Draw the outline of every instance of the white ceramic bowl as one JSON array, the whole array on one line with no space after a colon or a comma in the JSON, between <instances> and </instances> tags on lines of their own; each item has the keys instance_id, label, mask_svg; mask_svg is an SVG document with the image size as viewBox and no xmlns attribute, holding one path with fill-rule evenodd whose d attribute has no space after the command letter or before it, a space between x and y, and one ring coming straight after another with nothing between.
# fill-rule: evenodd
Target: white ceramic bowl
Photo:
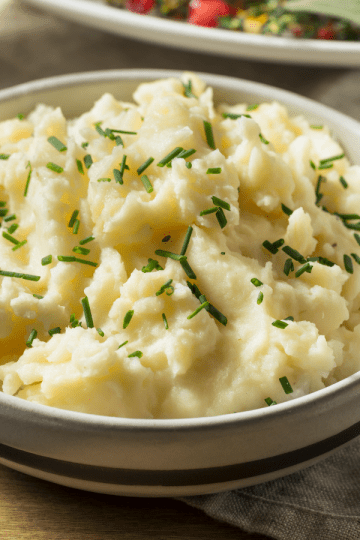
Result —
<instances>
[{"instance_id":1,"label":"white ceramic bowl","mask_svg":"<svg viewBox=\"0 0 360 540\"><path fill-rule=\"evenodd\" d=\"M178 496L207 493L247 486L289 474L314 463L360 435L360 373L328 388L284 404L253 411L208 418L177 420L133 420L89 415L42 406L0 393L0 462L12 468L37 477L72 487L111 494L143 496ZM19 112L27 113L39 102L61 106L67 117L78 115L91 107L95 99L107 91L126 101L140 82L171 76L179 76L179 72L140 70L121 70L69 75L32 82L0 91L0 119L12 118ZM359 145L360 123L319 104L287 92L263 85L231 78L202 74L203 79L214 88L215 102L226 101L230 103L277 100L285 104L293 114L302 113L314 124L326 123L337 136L351 161L360 165Z\"/></svg>"}]
</instances>

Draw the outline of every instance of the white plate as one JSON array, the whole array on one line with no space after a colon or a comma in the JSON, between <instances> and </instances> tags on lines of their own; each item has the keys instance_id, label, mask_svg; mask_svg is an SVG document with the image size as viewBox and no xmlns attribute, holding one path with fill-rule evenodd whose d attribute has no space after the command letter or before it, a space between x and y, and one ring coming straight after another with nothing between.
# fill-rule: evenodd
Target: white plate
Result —
<instances>
[{"instance_id":1,"label":"white plate","mask_svg":"<svg viewBox=\"0 0 360 540\"><path fill-rule=\"evenodd\" d=\"M143 41L194 51L237 57L251 58L263 61L295 63L344 67L360 67L360 42L294 39L282 37L250 34L222 29L201 27L148 15L139 15L106 4L104 0L26 0L28 3L79 23L109 32Z\"/></svg>"}]
</instances>

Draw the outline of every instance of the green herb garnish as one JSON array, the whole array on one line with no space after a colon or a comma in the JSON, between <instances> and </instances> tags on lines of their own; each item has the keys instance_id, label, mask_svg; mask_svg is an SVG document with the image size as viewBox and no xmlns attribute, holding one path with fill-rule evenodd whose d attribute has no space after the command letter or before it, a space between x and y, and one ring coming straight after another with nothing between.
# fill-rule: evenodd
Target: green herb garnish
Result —
<instances>
[{"instance_id":1,"label":"green herb garnish","mask_svg":"<svg viewBox=\"0 0 360 540\"><path fill-rule=\"evenodd\" d=\"M158 261L151 258L148 259L148 263L147 265L142 267L142 272L145 273L151 272L151 271L155 269L158 270L163 270L163 269L158 262Z\"/></svg>"},{"instance_id":2,"label":"green herb garnish","mask_svg":"<svg viewBox=\"0 0 360 540\"><path fill-rule=\"evenodd\" d=\"M288 323L287 323L282 320L276 320L272 322L272 325L277 328L284 329L288 326Z\"/></svg>"},{"instance_id":3,"label":"green herb garnish","mask_svg":"<svg viewBox=\"0 0 360 540\"><path fill-rule=\"evenodd\" d=\"M282 211L289 216L292 215L293 211L289 208L283 204L281 204Z\"/></svg>"},{"instance_id":4,"label":"green herb garnish","mask_svg":"<svg viewBox=\"0 0 360 540\"><path fill-rule=\"evenodd\" d=\"M93 320L89 303L88 297L86 295L81 301L86 322L88 328L93 328L94 326Z\"/></svg>"},{"instance_id":5,"label":"green herb garnish","mask_svg":"<svg viewBox=\"0 0 360 540\"><path fill-rule=\"evenodd\" d=\"M315 170L316 170L316 166L314 162L311 160L309 161L311 162L309 162L312 169Z\"/></svg>"},{"instance_id":6,"label":"green herb garnish","mask_svg":"<svg viewBox=\"0 0 360 540\"><path fill-rule=\"evenodd\" d=\"M90 154L86 154L83 159L86 169L89 169L93 163L93 162L92 158Z\"/></svg>"},{"instance_id":7,"label":"green herb garnish","mask_svg":"<svg viewBox=\"0 0 360 540\"><path fill-rule=\"evenodd\" d=\"M88 255L90 253L90 249L84 248L79 246L75 246L72 251L75 253L77 253L83 255Z\"/></svg>"},{"instance_id":8,"label":"green herb garnish","mask_svg":"<svg viewBox=\"0 0 360 540\"><path fill-rule=\"evenodd\" d=\"M320 166L334 161L337 160L341 159L345 157L345 155L343 152L342 154L334 156L320 160Z\"/></svg>"},{"instance_id":9,"label":"green herb garnish","mask_svg":"<svg viewBox=\"0 0 360 540\"><path fill-rule=\"evenodd\" d=\"M48 162L46 166L46 167L54 172L58 173L58 174L62 173L64 169L60 166L52 162Z\"/></svg>"},{"instance_id":10,"label":"green herb garnish","mask_svg":"<svg viewBox=\"0 0 360 540\"><path fill-rule=\"evenodd\" d=\"M24 195L26 198L28 191L30 182L32 173L32 168L30 162L31 161L29 161L26 166L26 168L29 168L29 172L27 178L25 187L24 191Z\"/></svg>"},{"instance_id":11,"label":"green herb garnish","mask_svg":"<svg viewBox=\"0 0 360 540\"><path fill-rule=\"evenodd\" d=\"M277 403L278 402L271 400L273 399L269 397L265 399L265 403L266 402L268 406L276 405Z\"/></svg>"},{"instance_id":12,"label":"green herb garnish","mask_svg":"<svg viewBox=\"0 0 360 540\"><path fill-rule=\"evenodd\" d=\"M128 340L124 341L121 345L119 345L118 349L122 348L124 346L128 343Z\"/></svg>"},{"instance_id":13,"label":"green herb garnish","mask_svg":"<svg viewBox=\"0 0 360 540\"><path fill-rule=\"evenodd\" d=\"M200 214L200 216L202 216L217 212L218 208L219 207L212 207L201 211Z\"/></svg>"},{"instance_id":14,"label":"green herb garnish","mask_svg":"<svg viewBox=\"0 0 360 540\"><path fill-rule=\"evenodd\" d=\"M143 355L144 354L140 351L136 351L127 356L130 357L128 358L135 357L141 358Z\"/></svg>"},{"instance_id":15,"label":"green herb garnish","mask_svg":"<svg viewBox=\"0 0 360 540\"><path fill-rule=\"evenodd\" d=\"M15 232L19 226L18 224L12 224L8 229L8 233L11 234Z\"/></svg>"},{"instance_id":16,"label":"green herb garnish","mask_svg":"<svg viewBox=\"0 0 360 540\"><path fill-rule=\"evenodd\" d=\"M60 327L56 327L54 328L49 330L48 332L51 337L55 334L59 334L61 333L61 329Z\"/></svg>"},{"instance_id":17,"label":"green herb garnish","mask_svg":"<svg viewBox=\"0 0 360 540\"><path fill-rule=\"evenodd\" d=\"M343 176L340 176L339 181L340 179L340 182L345 189L348 188L348 184Z\"/></svg>"},{"instance_id":18,"label":"green herb garnish","mask_svg":"<svg viewBox=\"0 0 360 540\"><path fill-rule=\"evenodd\" d=\"M279 380L282 386L285 393L285 394L289 394L293 392L293 390L286 376L279 378Z\"/></svg>"},{"instance_id":19,"label":"green herb garnish","mask_svg":"<svg viewBox=\"0 0 360 540\"><path fill-rule=\"evenodd\" d=\"M11 215L4 218L4 222L7 222L12 221L17 219L15 214L11 214Z\"/></svg>"},{"instance_id":20,"label":"green herb garnish","mask_svg":"<svg viewBox=\"0 0 360 540\"><path fill-rule=\"evenodd\" d=\"M348 273L353 274L353 266L352 261L350 256L344 253L343 258L345 269Z\"/></svg>"},{"instance_id":21,"label":"green herb garnish","mask_svg":"<svg viewBox=\"0 0 360 540\"><path fill-rule=\"evenodd\" d=\"M268 145L269 143L269 141L265 139L263 135L260 133L259 132L259 137L262 143Z\"/></svg>"},{"instance_id":22,"label":"green herb garnish","mask_svg":"<svg viewBox=\"0 0 360 540\"><path fill-rule=\"evenodd\" d=\"M262 291L260 291L257 298L257 304L260 305L262 303L264 296Z\"/></svg>"},{"instance_id":23,"label":"green herb garnish","mask_svg":"<svg viewBox=\"0 0 360 540\"><path fill-rule=\"evenodd\" d=\"M213 133L212 127L211 123L205 120L203 122L205 134L208 146L212 149L216 149Z\"/></svg>"},{"instance_id":24,"label":"green herb garnish","mask_svg":"<svg viewBox=\"0 0 360 540\"><path fill-rule=\"evenodd\" d=\"M72 228L74 226L75 222L79 213L79 210L75 209L77 210L74 210L69 221L68 226L70 228Z\"/></svg>"},{"instance_id":25,"label":"green herb garnish","mask_svg":"<svg viewBox=\"0 0 360 540\"><path fill-rule=\"evenodd\" d=\"M250 111L255 110L259 107L259 104L252 104L246 107L246 111Z\"/></svg>"},{"instance_id":26,"label":"green herb garnish","mask_svg":"<svg viewBox=\"0 0 360 540\"><path fill-rule=\"evenodd\" d=\"M295 276L296 278L300 277L303 273L308 272L306 273L311 273L313 266L309 263L311 262L307 262L295 272Z\"/></svg>"},{"instance_id":27,"label":"green herb garnish","mask_svg":"<svg viewBox=\"0 0 360 540\"><path fill-rule=\"evenodd\" d=\"M184 95L189 98L194 97L192 98L196 98L198 97L194 95L192 91L192 81L189 79L187 83L188 84L182 83L184 88Z\"/></svg>"},{"instance_id":28,"label":"green herb garnish","mask_svg":"<svg viewBox=\"0 0 360 540\"><path fill-rule=\"evenodd\" d=\"M148 194L153 192L153 187L147 175L146 176L145 174L141 176L141 182L143 183L144 187Z\"/></svg>"},{"instance_id":29,"label":"green herb garnish","mask_svg":"<svg viewBox=\"0 0 360 540\"><path fill-rule=\"evenodd\" d=\"M0 154L0 160L5 160L9 159L10 155L11 154Z\"/></svg>"},{"instance_id":30,"label":"green herb garnish","mask_svg":"<svg viewBox=\"0 0 360 540\"><path fill-rule=\"evenodd\" d=\"M34 297L40 300L44 298L43 296L37 294L33 294L33 298Z\"/></svg>"},{"instance_id":31,"label":"green herb garnish","mask_svg":"<svg viewBox=\"0 0 360 540\"><path fill-rule=\"evenodd\" d=\"M163 244L164 243L168 242L171 238L171 237L170 235L166 235L162 240Z\"/></svg>"},{"instance_id":32,"label":"green herb garnish","mask_svg":"<svg viewBox=\"0 0 360 540\"><path fill-rule=\"evenodd\" d=\"M258 278L254 277L255 278L251 278L251 280L250 280L252 284L256 287L262 286L263 285L263 281L262 283Z\"/></svg>"},{"instance_id":33,"label":"green herb garnish","mask_svg":"<svg viewBox=\"0 0 360 540\"><path fill-rule=\"evenodd\" d=\"M220 174L222 170L221 167L217 167L215 168L208 168L206 172L206 174Z\"/></svg>"},{"instance_id":34,"label":"green herb garnish","mask_svg":"<svg viewBox=\"0 0 360 540\"><path fill-rule=\"evenodd\" d=\"M0 270L0 276L9 277L14 277L32 281L38 281L40 280L40 276L33 275L29 274L18 273L16 272L6 271Z\"/></svg>"},{"instance_id":35,"label":"green herb garnish","mask_svg":"<svg viewBox=\"0 0 360 540\"><path fill-rule=\"evenodd\" d=\"M80 160L76 159L77 167L79 173L83 175L84 175L84 171L82 163Z\"/></svg>"},{"instance_id":36,"label":"green herb garnish","mask_svg":"<svg viewBox=\"0 0 360 540\"><path fill-rule=\"evenodd\" d=\"M191 319L195 316L203 309L209 306L209 302L208 301L204 301L196 310L187 317L187 319Z\"/></svg>"},{"instance_id":37,"label":"green herb garnish","mask_svg":"<svg viewBox=\"0 0 360 540\"><path fill-rule=\"evenodd\" d=\"M307 261L306 260L303 255L301 255L298 251L294 249L289 246L285 246L283 247L282 248L282 252L283 251L293 259L298 262L302 264L303 264Z\"/></svg>"},{"instance_id":38,"label":"green herb garnish","mask_svg":"<svg viewBox=\"0 0 360 540\"><path fill-rule=\"evenodd\" d=\"M220 207L219 207L216 212L216 217L221 228L223 228L226 226L227 222L227 220L224 213L222 208Z\"/></svg>"},{"instance_id":39,"label":"green herb garnish","mask_svg":"<svg viewBox=\"0 0 360 540\"><path fill-rule=\"evenodd\" d=\"M75 219L75 220L73 228L73 234L78 234L79 227L80 225L80 221L79 219Z\"/></svg>"},{"instance_id":40,"label":"green herb garnish","mask_svg":"<svg viewBox=\"0 0 360 540\"><path fill-rule=\"evenodd\" d=\"M52 263L52 256L51 254L47 256L46 256L41 259L41 263L43 267L44 266Z\"/></svg>"},{"instance_id":41,"label":"green herb garnish","mask_svg":"<svg viewBox=\"0 0 360 540\"><path fill-rule=\"evenodd\" d=\"M14 237L9 234L5 232L3 232L2 235L3 237L12 243L16 245L20 243L19 240L15 239Z\"/></svg>"},{"instance_id":42,"label":"green herb garnish","mask_svg":"<svg viewBox=\"0 0 360 540\"><path fill-rule=\"evenodd\" d=\"M171 285L173 280L171 279L169 279L165 284L160 287L160 289L156 292L156 296L158 296L162 294L168 289L172 289L172 293L174 291L174 287Z\"/></svg>"},{"instance_id":43,"label":"green herb garnish","mask_svg":"<svg viewBox=\"0 0 360 540\"><path fill-rule=\"evenodd\" d=\"M134 310L129 310L126 314L123 320L123 329L127 328L134 314Z\"/></svg>"},{"instance_id":44,"label":"green herb garnish","mask_svg":"<svg viewBox=\"0 0 360 540\"><path fill-rule=\"evenodd\" d=\"M23 246L27 243L27 240L24 240L15 245L12 249L12 251L16 251L17 250Z\"/></svg>"},{"instance_id":45,"label":"green herb garnish","mask_svg":"<svg viewBox=\"0 0 360 540\"><path fill-rule=\"evenodd\" d=\"M357 254L353 253L351 253L351 255L358 264L360 264L360 258Z\"/></svg>"},{"instance_id":46,"label":"green herb garnish","mask_svg":"<svg viewBox=\"0 0 360 540\"><path fill-rule=\"evenodd\" d=\"M186 252L193 230L193 229L190 225L187 230L180 254L180 255L184 256Z\"/></svg>"},{"instance_id":47,"label":"green herb garnish","mask_svg":"<svg viewBox=\"0 0 360 540\"><path fill-rule=\"evenodd\" d=\"M227 210L230 211L230 204L215 196L213 196L211 197L214 204L219 207Z\"/></svg>"},{"instance_id":48,"label":"green herb garnish","mask_svg":"<svg viewBox=\"0 0 360 540\"><path fill-rule=\"evenodd\" d=\"M166 330L169 329L168 323L167 320L165 313L162 313L162 317L164 324Z\"/></svg>"},{"instance_id":49,"label":"green herb garnish","mask_svg":"<svg viewBox=\"0 0 360 540\"><path fill-rule=\"evenodd\" d=\"M98 328L96 329L98 333L101 337L105 337L103 336L105 335L101 328Z\"/></svg>"},{"instance_id":50,"label":"green herb garnish","mask_svg":"<svg viewBox=\"0 0 360 540\"><path fill-rule=\"evenodd\" d=\"M54 148L60 152L63 152L67 150L67 148L58 138L54 136L50 136L47 140Z\"/></svg>"},{"instance_id":51,"label":"green herb garnish","mask_svg":"<svg viewBox=\"0 0 360 540\"><path fill-rule=\"evenodd\" d=\"M26 346L30 348L32 347L32 344L34 340L37 336L37 331L34 329L33 328L26 342Z\"/></svg>"},{"instance_id":52,"label":"green herb garnish","mask_svg":"<svg viewBox=\"0 0 360 540\"><path fill-rule=\"evenodd\" d=\"M92 236L90 236L80 241L79 242L80 245L83 245L89 242L90 242L96 238Z\"/></svg>"},{"instance_id":53,"label":"green herb garnish","mask_svg":"<svg viewBox=\"0 0 360 540\"><path fill-rule=\"evenodd\" d=\"M162 167L163 167L173 160L176 157L184 150L182 147L176 147L161 160L157 163L157 166Z\"/></svg>"},{"instance_id":54,"label":"green herb garnish","mask_svg":"<svg viewBox=\"0 0 360 540\"><path fill-rule=\"evenodd\" d=\"M143 164L139 166L137 170L137 174L140 175L151 165L154 160L154 158L153 157L149 157Z\"/></svg>"},{"instance_id":55,"label":"green herb garnish","mask_svg":"<svg viewBox=\"0 0 360 540\"><path fill-rule=\"evenodd\" d=\"M180 261L180 263L183 269L187 275L190 279L196 279L196 275L190 266L185 256Z\"/></svg>"},{"instance_id":56,"label":"green herb garnish","mask_svg":"<svg viewBox=\"0 0 360 540\"><path fill-rule=\"evenodd\" d=\"M291 258L288 258L285 262L284 266L284 270L283 270L285 274L286 275L288 276L292 270L293 272L294 270L294 266L293 262Z\"/></svg>"},{"instance_id":57,"label":"green herb garnish","mask_svg":"<svg viewBox=\"0 0 360 540\"><path fill-rule=\"evenodd\" d=\"M156 250L155 253L156 255L164 257L173 259L174 260L181 261L184 257L184 255L179 255L168 251L160 250Z\"/></svg>"},{"instance_id":58,"label":"green herb garnish","mask_svg":"<svg viewBox=\"0 0 360 540\"><path fill-rule=\"evenodd\" d=\"M235 120L239 118L245 116L243 117L251 118L251 116L246 114L227 113L222 113L223 118L229 118L233 120Z\"/></svg>"}]
</instances>

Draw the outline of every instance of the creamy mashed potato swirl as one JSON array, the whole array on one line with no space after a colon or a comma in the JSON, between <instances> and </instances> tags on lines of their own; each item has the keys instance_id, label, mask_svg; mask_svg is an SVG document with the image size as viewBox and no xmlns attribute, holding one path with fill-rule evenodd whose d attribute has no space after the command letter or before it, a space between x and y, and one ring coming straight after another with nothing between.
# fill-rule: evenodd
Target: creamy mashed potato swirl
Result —
<instances>
[{"instance_id":1,"label":"creamy mashed potato swirl","mask_svg":"<svg viewBox=\"0 0 360 540\"><path fill-rule=\"evenodd\" d=\"M302 117L291 118L280 103L262 103L258 107L214 105L212 91L196 75L184 73L181 80L173 78L140 85L134 95L134 103L124 103L105 93L88 112L74 120L66 120L60 109L39 104L28 116L0 122L0 210L1 218L0 255L0 378L3 392L34 402L85 413L134 418L176 418L218 415L264 407L314 392L359 370L360 326L360 233L356 233L360 203L360 168L349 164L341 148L325 126L312 126Z\"/></svg>"}]
</instances>

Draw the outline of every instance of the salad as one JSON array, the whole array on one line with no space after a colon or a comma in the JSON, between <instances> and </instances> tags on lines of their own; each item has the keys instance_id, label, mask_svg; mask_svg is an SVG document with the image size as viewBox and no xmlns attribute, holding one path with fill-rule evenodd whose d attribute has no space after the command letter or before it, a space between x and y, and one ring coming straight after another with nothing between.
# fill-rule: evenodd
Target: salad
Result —
<instances>
[{"instance_id":1,"label":"salad","mask_svg":"<svg viewBox=\"0 0 360 540\"><path fill-rule=\"evenodd\" d=\"M260 34L312 39L360 41L360 28L348 20L305 11L289 11L287 0L147 0L106 0L109 4L140 14L149 14L206 27L216 27L256 34Z\"/></svg>"}]
</instances>

